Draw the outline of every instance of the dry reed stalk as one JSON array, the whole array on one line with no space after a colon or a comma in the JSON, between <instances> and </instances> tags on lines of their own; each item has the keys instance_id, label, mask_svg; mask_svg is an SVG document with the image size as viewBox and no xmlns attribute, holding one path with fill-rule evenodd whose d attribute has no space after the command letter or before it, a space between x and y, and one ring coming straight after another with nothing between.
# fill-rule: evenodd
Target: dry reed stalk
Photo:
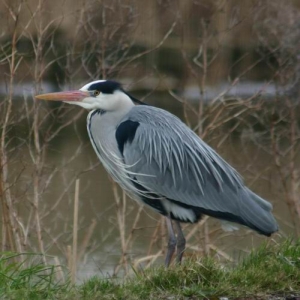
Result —
<instances>
[{"instance_id":1,"label":"dry reed stalk","mask_svg":"<svg viewBox=\"0 0 300 300\"><path fill-rule=\"evenodd\" d=\"M79 199L79 192L80 180L76 178L75 187L74 206L73 228L73 243L72 259L71 278L71 282L74 283L75 283L76 276L77 270L77 251L78 231L78 219Z\"/></svg>"},{"instance_id":2,"label":"dry reed stalk","mask_svg":"<svg viewBox=\"0 0 300 300\"><path fill-rule=\"evenodd\" d=\"M278 143L278 139L276 135L276 133L275 124L271 124L271 134L270 132L271 138L272 148L275 164L277 168L280 177L281 183L283 187L285 198L286 203L290 212L291 217L293 225L293 226L297 231L299 235L299 230L297 227L297 221L295 213L294 203L293 200L290 195L288 183L285 177L284 170L284 166L282 166L282 165Z\"/></svg>"},{"instance_id":3,"label":"dry reed stalk","mask_svg":"<svg viewBox=\"0 0 300 300\"><path fill-rule=\"evenodd\" d=\"M138 222L140 218L141 213L143 210L143 206L139 206L138 211L136 215L132 225L131 226L130 232L126 239L125 240L125 246L124 248L126 252L127 253L131 243L132 243L133 238L135 229L136 229ZM128 262L126 261L121 257L121 258L117 267L116 265L115 271L114 271L116 275L118 273L121 267L125 267L126 274L127 274L129 270L128 267ZM126 211L124 209L123 212L124 216L126 215ZM123 196L125 195L126 198L126 195L123 191Z\"/></svg>"},{"instance_id":4,"label":"dry reed stalk","mask_svg":"<svg viewBox=\"0 0 300 300\"><path fill-rule=\"evenodd\" d=\"M34 167L33 180L33 199L34 215L35 227L37 238L39 251L43 254L45 254L45 250L43 238L40 211L40 207L42 188L42 174L44 163L45 154L43 146L41 142L40 135L40 103L33 101L33 122L32 126L34 149L31 154L32 154L33 163ZM32 37L32 44L34 51L35 59L34 70L35 90L36 95L41 91L41 87L43 58L43 44L45 41L45 28L43 28L43 16L42 18L44 0L39 0L36 7L35 14L33 18L37 33L36 42ZM43 260L44 264L47 264L46 257L47 256L43 255Z\"/></svg>"},{"instance_id":5,"label":"dry reed stalk","mask_svg":"<svg viewBox=\"0 0 300 300\"><path fill-rule=\"evenodd\" d=\"M157 240L157 238L159 231L161 223L160 220L156 222L156 225L150 240L150 243L148 248L147 255L148 257L151 254L152 250L152 249L154 245Z\"/></svg>"},{"instance_id":6,"label":"dry reed stalk","mask_svg":"<svg viewBox=\"0 0 300 300\"><path fill-rule=\"evenodd\" d=\"M162 254L162 250L159 250L156 254L148 255L146 256L135 260L133 264L135 269L136 268L137 268L141 263L146 262L148 261L148 265L147 263L146 268L152 265Z\"/></svg>"},{"instance_id":7,"label":"dry reed stalk","mask_svg":"<svg viewBox=\"0 0 300 300\"><path fill-rule=\"evenodd\" d=\"M213 244L210 244L209 247L219 255L223 257L227 260L231 262L233 262L234 261L231 256L230 256L226 253L223 251L218 247Z\"/></svg>"},{"instance_id":8,"label":"dry reed stalk","mask_svg":"<svg viewBox=\"0 0 300 300\"><path fill-rule=\"evenodd\" d=\"M67 245L67 254L66 252L67 263L68 269L71 274L71 278L72 276L72 247L71 245Z\"/></svg>"},{"instance_id":9,"label":"dry reed stalk","mask_svg":"<svg viewBox=\"0 0 300 300\"><path fill-rule=\"evenodd\" d=\"M197 225L193 227L193 228L186 236L186 240L189 241L196 232L197 231L206 223L209 217L208 216L204 216L201 220L201 221L197 223Z\"/></svg>"},{"instance_id":10,"label":"dry reed stalk","mask_svg":"<svg viewBox=\"0 0 300 300\"><path fill-rule=\"evenodd\" d=\"M0 186L0 191L2 210L2 243L1 247L3 252L6 251L11 250L9 251L15 252L15 243L14 243L12 227L10 223L10 219L9 216L10 216L5 197L3 192L3 188L4 182L3 184L2 176L0 176L1 183Z\"/></svg>"},{"instance_id":11,"label":"dry reed stalk","mask_svg":"<svg viewBox=\"0 0 300 300\"><path fill-rule=\"evenodd\" d=\"M45 252L44 247L42 232L42 228L40 220L39 207L39 176L36 174L34 177L34 182L33 180L34 186L34 201L33 201L35 213L36 230L38 243L40 252L43 254L42 258L45 265L47 263L46 260Z\"/></svg>"},{"instance_id":12,"label":"dry reed stalk","mask_svg":"<svg viewBox=\"0 0 300 300\"><path fill-rule=\"evenodd\" d=\"M291 192L290 192L296 214L296 218L299 222L300 218L300 198L299 194L300 190L299 185L300 187L300 182L297 174L298 174L299 171L295 164L297 149L297 139L299 139L299 136L297 134L297 120L294 107L291 102L290 99L287 99L287 104L289 108L290 124L290 132L289 136L290 140L290 146L291 144L290 150L289 161L290 159L289 167L289 171L291 178ZM296 230L299 237L300 235L300 231L296 225Z\"/></svg>"},{"instance_id":13,"label":"dry reed stalk","mask_svg":"<svg viewBox=\"0 0 300 300\"><path fill-rule=\"evenodd\" d=\"M78 261L82 261L81 260L85 253L91 238L92 234L93 234L97 223L96 219L93 219L92 222L89 227L82 243L77 258Z\"/></svg>"},{"instance_id":14,"label":"dry reed stalk","mask_svg":"<svg viewBox=\"0 0 300 300\"><path fill-rule=\"evenodd\" d=\"M0 158L0 177L2 210L2 230L3 234L2 239L2 249L6 250L15 251L19 253L23 252L22 242L20 233L22 229L18 226L19 222L17 213L13 207L13 203L10 184L8 182L8 169L7 146L6 141L8 128L12 111L12 103L14 88L14 78L20 61L16 61L16 56L17 50L16 46L17 42L17 29L20 11L21 11L21 3L17 8L16 13L5 3L10 15L14 22L14 27L11 44L11 54L5 56L10 69L9 91L5 113L4 121L2 125L1 139Z\"/></svg>"},{"instance_id":15,"label":"dry reed stalk","mask_svg":"<svg viewBox=\"0 0 300 300\"><path fill-rule=\"evenodd\" d=\"M210 254L210 239L209 235L208 222L205 222L203 227L204 237L204 244L205 254L208 255Z\"/></svg>"},{"instance_id":16,"label":"dry reed stalk","mask_svg":"<svg viewBox=\"0 0 300 300\"><path fill-rule=\"evenodd\" d=\"M151 257L148 263L145 267L146 269L150 267L155 263L158 258L162 256L163 252L162 250L159 250L156 254L152 255L152 259Z\"/></svg>"},{"instance_id":17,"label":"dry reed stalk","mask_svg":"<svg viewBox=\"0 0 300 300\"><path fill-rule=\"evenodd\" d=\"M59 258L56 255L54 258L54 263L56 267L57 272L56 273L56 277L59 282L65 282L65 278L61 265Z\"/></svg>"},{"instance_id":18,"label":"dry reed stalk","mask_svg":"<svg viewBox=\"0 0 300 300\"><path fill-rule=\"evenodd\" d=\"M122 203L121 198L119 195L117 185L115 182L112 182L112 186L114 198L116 204L117 210L116 209L118 227L121 243L121 256L119 264L115 269L114 273L116 274L119 270L119 266L123 266L125 269L126 274L128 272L127 255L127 251L125 234L126 234L125 222L126 202ZM124 191L122 191L123 201L126 196Z\"/></svg>"},{"instance_id":19,"label":"dry reed stalk","mask_svg":"<svg viewBox=\"0 0 300 300\"><path fill-rule=\"evenodd\" d=\"M138 210L135 217L133 224L131 227L130 233L129 234L126 240L126 248L128 248L130 243L132 242L134 232L137 226L138 222L140 218L141 213L143 210L143 206L139 206Z\"/></svg>"}]
</instances>

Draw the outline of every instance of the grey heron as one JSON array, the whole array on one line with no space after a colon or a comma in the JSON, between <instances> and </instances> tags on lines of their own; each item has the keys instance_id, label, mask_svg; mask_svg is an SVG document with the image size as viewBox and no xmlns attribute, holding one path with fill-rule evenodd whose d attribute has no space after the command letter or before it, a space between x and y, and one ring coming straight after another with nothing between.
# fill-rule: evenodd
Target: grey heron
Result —
<instances>
[{"instance_id":1,"label":"grey heron","mask_svg":"<svg viewBox=\"0 0 300 300\"><path fill-rule=\"evenodd\" d=\"M264 235L269 236L278 230L278 225L272 213L272 205L246 187L237 171L226 162L209 146L178 118L165 110L147 105L134 105L144 103L125 92L120 83L108 80L98 80L84 85L80 90L37 95L36 99L60 101L80 106L90 111L87 118L87 130L92 145L98 157L112 178L134 199L150 207L166 217L169 238L165 263L168 267L177 246L177 262L181 262L186 242L179 222L186 222L195 223L204 215L246 226Z\"/></svg>"}]
</instances>

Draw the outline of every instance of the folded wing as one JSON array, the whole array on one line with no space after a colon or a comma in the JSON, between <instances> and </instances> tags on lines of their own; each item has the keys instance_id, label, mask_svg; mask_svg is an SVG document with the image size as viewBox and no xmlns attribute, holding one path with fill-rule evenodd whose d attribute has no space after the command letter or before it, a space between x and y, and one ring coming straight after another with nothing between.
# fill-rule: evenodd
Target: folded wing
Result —
<instances>
[{"instance_id":1,"label":"folded wing","mask_svg":"<svg viewBox=\"0 0 300 300\"><path fill-rule=\"evenodd\" d=\"M126 117L122 122L134 122L134 135L131 131L130 139L124 139L121 151L130 176L134 180L146 190L176 203L184 207L196 207L205 214L218 218L243 224L267 236L277 230L277 224L271 212L273 206L248 189L237 172L228 164L211 148L205 143L191 130L177 118L166 111L153 107L136 106Z\"/></svg>"}]
</instances>

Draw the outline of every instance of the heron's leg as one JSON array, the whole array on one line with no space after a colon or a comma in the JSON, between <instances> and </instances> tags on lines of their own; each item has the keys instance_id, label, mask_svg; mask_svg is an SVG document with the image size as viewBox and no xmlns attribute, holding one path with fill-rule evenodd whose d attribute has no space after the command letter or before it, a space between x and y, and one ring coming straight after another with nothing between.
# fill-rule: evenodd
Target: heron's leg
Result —
<instances>
[{"instance_id":1,"label":"heron's leg","mask_svg":"<svg viewBox=\"0 0 300 300\"><path fill-rule=\"evenodd\" d=\"M177 234L177 263L181 264L182 259L185 249L186 244L186 240L183 233L181 226L179 221L175 221L175 223Z\"/></svg>"},{"instance_id":2,"label":"heron's leg","mask_svg":"<svg viewBox=\"0 0 300 300\"><path fill-rule=\"evenodd\" d=\"M166 221L169 237L167 249L167 254L165 260L165 266L167 267L169 266L173 255L175 251L176 245L176 237L173 228L172 222L170 218L168 217L166 217Z\"/></svg>"}]
</instances>

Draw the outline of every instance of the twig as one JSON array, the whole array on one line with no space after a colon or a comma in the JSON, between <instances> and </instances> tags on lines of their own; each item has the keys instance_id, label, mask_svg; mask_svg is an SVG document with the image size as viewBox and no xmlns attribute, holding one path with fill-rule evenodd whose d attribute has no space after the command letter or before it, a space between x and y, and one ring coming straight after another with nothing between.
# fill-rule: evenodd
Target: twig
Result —
<instances>
[{"instance_id":1,"label":"twig","mask_svg":"<svg viewBox=\"0 0 300 300\"><path fill-rule=\"evenodd\" d=\"M75 281L77 270L77 250L78 230L78 219L79 199L79 187L80 181L78 178L75 183L75 188L74 205L74 209L73 228L73 241L72 262L71 277L72 283L75 283Z\"/></svg>"}]
</instances>

